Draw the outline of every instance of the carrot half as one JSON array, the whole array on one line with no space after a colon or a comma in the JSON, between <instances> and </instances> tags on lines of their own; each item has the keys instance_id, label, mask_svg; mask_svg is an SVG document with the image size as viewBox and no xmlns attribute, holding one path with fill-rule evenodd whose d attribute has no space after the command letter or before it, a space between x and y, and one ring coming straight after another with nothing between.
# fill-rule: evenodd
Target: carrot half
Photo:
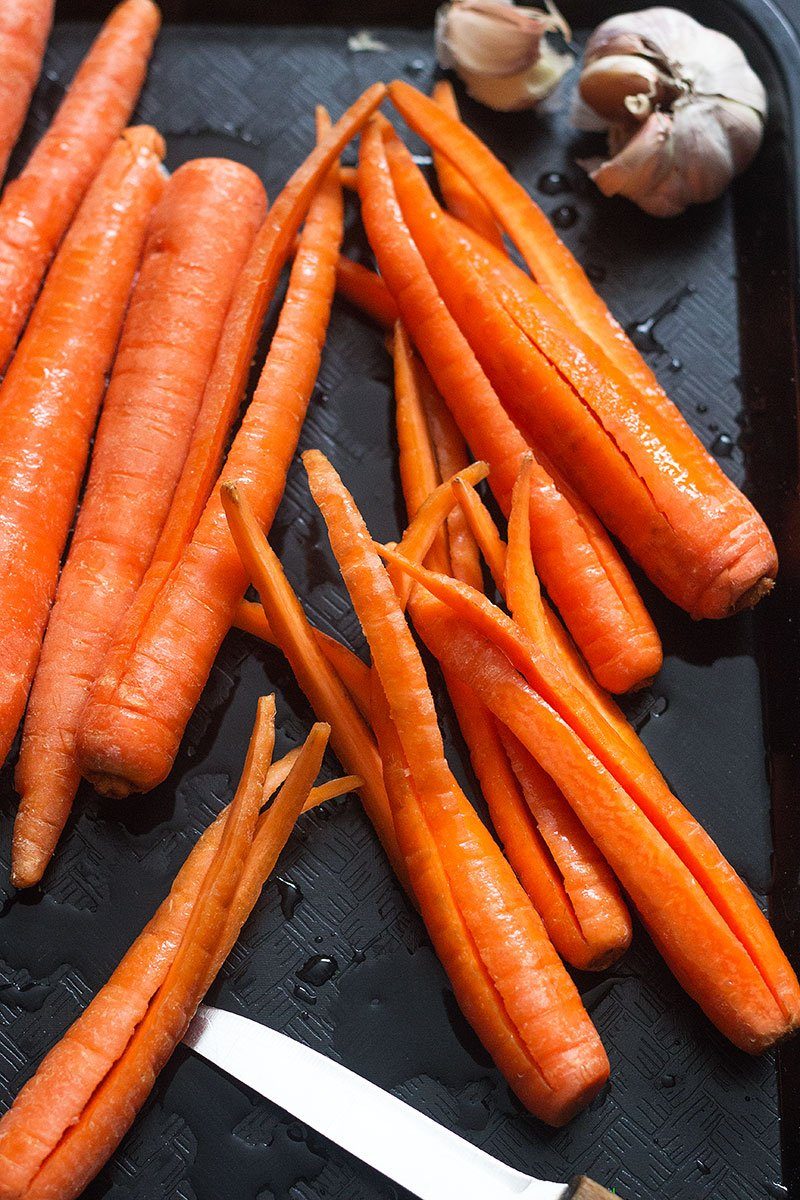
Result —
<instances>
[{"instance_id":1,"label":"carrot half","mask_svg":"<svg viewBox=\"0 0 800 1200\"><path fill-rule=\"evenodd\" d=\"M499 252L504 252L502 235L489 207L478 192L449 158L437 150L433 156L434 165L439 186L447 209L455 217L480 234L498 248ZM443 111L456 120L461 119L452 83L442 78L435 83L432 94L433 101Z\"/></svg>"},{"instance_id":2,"label":"carrot half","mask_svg":"<svg viewBox=\"0 0 800 1200\"><path fill-rule=\"evenodd\" d=\"M0 695L0 761L6 756L24 710L58 576L60 562L88 453L90 438L116 346L133 277L139 263L149 217L165 185L159 164L165 147L157 131L145 126L130 130L115 144L90 190L50 272L35 312L0 390L3 415L0 437L0 529L2 533L0 596L0 659L4 664Z\"/></svg>"},{"instance_id":3,"label":"carrot half","mask_svg":"<svg viewBox=\"0 0 800 1200\"><path fill-rule=\"evenodd\" d=\"M33 91L39 76L53 17L54 0L14 0L0 11L0 184L5 174L9 158L23 126Z\"/></svg>"},{"instance_id":4,"label":"carrot half","mask_svg":"<svg viewBox=\"0 0 800 1200\"><path fill-rule=\"evenodd\" d=\"M0 201L0 363L0 373L4 369L28 317L48 265L107 152L127 124L141 89L160 22L159 10L151 0L125 0L109 16L78 71L51 124L18 177L7 186ZM19 0L14 0L4 8L15 8Z\"/></svg>"},{"instance_id":5,"label":"carrot half","mask_svg":"<svg viewBox=\"0 0 800 1200\"><path fill-rule=\"evenodd\" d=\"M379 275L344 255L340 255L337 263L336 286L337 292L383 328L391 330L397 319L397 311L395 303Z\"/></svg>"},{"instance_id":6,"label":"carrot half","mask_svg":"<svg viewBox=\"0 0 800 1200\"><path fill-rule=\"evenodd\" d=\"M218 158L185 163L170 179L150 224L141 270L130 303L95 442L86 492L48 626L30 699L15 782L21 798L12 847L12 880L19 888L39 881L64 825L81 776L73 749L80 715L118 623L126 611L154 551L186 453L236 278L264 215L265 195L258 179L248 168Z\"/></svg>"},{"instance_id":7,"label":"carrot half","mask_svg":"<svg viewBox=\"0 0 800 1200\"><path fill-rule=\"evenodd\" d=\"M463 952L473 949L496 997L492 1012L486 1010L486 995L470 988L468 1010L495 1053L511 1039L523 1047L530 1065L523 1078L504 1054L498 1061L525 1103L543 1119L558 1125L589 1101L608 1076L608 1062L596 1033L531 904L499 850L459 788L445 760L435 711L422 664L389 578L376 555L359 512L335 471L317 450L303 455L313 496L325 520L334 553L368 641L423 819L436 848L457 908L469 935L460 934ZM416 889L416 860L410 849L405 857ZM436 906L436 889L420 889ZM434 929L439 917L428 912Z\"/></svg>"},{"instance_id":8,"label":"carrot half","mask_svg":"<svg viewBox=\"0 0 800 1200\"><path fill-rule=\"evenodd\" d=\"M412 238L397 200L380 126L371 126L362 135L360 167L362 214L368 236L385 281L397 302L401 317L474 454L490 464L490 484L504 512L509 511L514 482L528 443L507 414L443 301ZM624 690L650 677L661 662L660 647L654 628L619 557L593 513L562 490L541 463L531 495L531 525L535 560L548 590L595 674L614 689Z\"/></svg>"},{"instance_id":9,"label":"carrot half","mask_svg":"<svg viewBox=\"0 0 800 1200\"><path fill-rule=\"evenodd\" d=\"M268 529L277 508L319 367L333 298L343 219L342 193L334 166L339 151L382 98L381 85L376 85L325 135L276 200L239 283L206 392L197 430L162 538L152 564L87 705L78 737L83 771L100 790L116 795L151 788L166 776L174 760L187 721L198 700L217 651L232 622L246 586L246 576L230 534L217 491L210 494L195 528L193 510L224 444L222 411L232 418L231 396L239 397L263 315L262 305L273 288L306 208L311 205L291 271L288 291L261 377L220 477L249 487L258 520Z\"/></svg>"}]
</instances>

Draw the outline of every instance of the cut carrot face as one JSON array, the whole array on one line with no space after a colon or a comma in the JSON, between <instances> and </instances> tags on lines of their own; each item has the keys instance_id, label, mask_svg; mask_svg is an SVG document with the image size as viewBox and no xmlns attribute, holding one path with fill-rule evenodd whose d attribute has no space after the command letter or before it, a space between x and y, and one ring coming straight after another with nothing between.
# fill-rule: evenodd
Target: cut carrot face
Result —
<instances>
[{"instance_id":1,"label":"cut carrot face","mask_svg":"<svg viewBox=\"0 0 800 1200\"><path fill-rule=\"evenodd\" d=\"M374 272L344 255L340 255L337 264L336 285L337 292L383 328L392 329L397 319L396 305L381 278Z\"/></svg>"},{"instance_id":2,"label":"cut carrot face","mask_svg":"<svg viewBox=\"0 0 800 1200\"><path fill-rule=\"evenodd\" d=\"M160 13L152 0L125 0L111 14L98 35L71 84L51 124L17 178L7 185L0 202L0 327L0 373L5 368L32 307L48 265L83 198L116 138L121 134L136 104L160 22ZM15 11L18 0L2 8Z\"/></svg>"},{"instance_id":3,"label":"cut carrot face","mask_svg":"<svg viewBox=\"0 0 800 1200\"><path fill-rule=\"evenodd\" d=\"M8 160L23 126L33 91L40 74L42 61L52 23L54 0L15 0L10 4L4 5L0 14L0 184L5 176Z\"/></svg>"},{"instance_id":4,"label":"cut carrot face","mask_svg":"<svg viewBox=\"0 0 800 1200\"><path fill-rule=\"evenodd\" d=\"M3 534L0 579L0 659L4 664L0 693L0 761L7 755L25 706L54 592L61 560L89 450L89 442L118 339L133 278L139 264L149 218L165 184L159 163L164 149L160 136L150 127L136 127L117 140L91 188L51 270L31 320L0 391L3 416L0 434L0 528Z\"/></svg>"},{"instance_id":5,"label":"cut carrot face","mask_svg":"<svg viewBox=\"0 0 800 1200\"><path fill-rule=\"evenodd\" d=\"M489 207L481 196L447 156L435 150L433 158L436 175L446 208L455 217L480 234L503 252L502 235ZM454 90L449 80L441 79L435 83L432 95L433 101L446 113L458 121L460 116Z\"/></svg>"},{"instance_id":6,"label":"cut carrot face","mask_svg":"<svg viewBox=\"0 0 800 1200\"><path fill-rule=\"evenodd\" d=\"M131 299L95 441L87 487L50 618L28 708L15 782L21 798L12 847L12 880L18 888L38 882L62 830L81 777L73 748L80 715L118 623L129 605L152 557L186 454L235 281L265 212L265 196L258 178L244 166L217 158L186 163L171 177L151 220L141 269Z\"/></svg>"}]
</instances>

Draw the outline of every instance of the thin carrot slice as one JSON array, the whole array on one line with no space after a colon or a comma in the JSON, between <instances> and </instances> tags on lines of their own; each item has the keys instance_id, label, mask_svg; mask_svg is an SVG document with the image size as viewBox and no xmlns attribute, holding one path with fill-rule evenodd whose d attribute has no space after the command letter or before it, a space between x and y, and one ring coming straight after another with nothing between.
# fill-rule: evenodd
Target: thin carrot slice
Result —
<instances>
[{"instance_id":1,"label":"thin carrot slice","mask_svg":"<svg viewBox=\"0 0 800 1200\"><path fill-rule=\"evenodd\" d=\"M608 1073L606 1056L576 992L546 936L538 916L501 853L454 780L445 759L436 714L421 661L388 576L374 553L365 525L353 501L328 461L317 451L307 451L304 458L313 497L323 513L333 549L371 649L374 667L380 678L425 821L436 844L455 901L479 955L505 1007L508 1018L541 1073L539 1099L531 1098L533 1109L545 1119L558 1124L594 1095Z\"/></svg>"},{"instance_id":2,"label":"thin carrot slice","mask_svg":"<svg viewBox=\"0 0 800 1200\"><path fill-rule=\"evenodd\" d=\"M87 488L47 629L28 708L15 782L21 797L12 850L12 880L18 888L39 882L65 822L81 777L73 750L78 722L90 688L118 624L131 601L155 548L186 453L234 284L265 211L265 196L258 178L245 167L222 159L189 161L172 176L151 221L141 269L131 299L94 446Z\"/></svg>"},{"instance_id":3,"label":"thin carrot slice","mask_svg":"<svg viewBox=\"0 0 800 1200\"><path fill-rule=\"evenodd\" d=\"M503 241L501 233L489 207L477 191L448 157L435 150L433 157L438 182L446 207L450 213L480 234L503 252ZM452 84L443 78L435 83L431 97L442 111L459 121L460 115Z\"/></svg>"},{"instance_id":4,"label":"thin carrot slice","mask_svg":"<svg viewBox=\"0 0 800 1200\"><path fill-rule=\"evenodd\" d=\"M475 455L490 463L490 484L503 510L507 514L520 461L530 446L505 412L469 346L447 310L412 239L399 209L380 126L367 127L361 139L360 188L363 221L383 278L395 298L404 323ZM603 676L603 666L620 660L620 646L625 646L626 672L616 670L612 685L627 687L650 676L661 659L657 636L628 575L600 525L585 508L577 507L541 465L532 492L531 524L535 559L544 583L593 670ZM612 560L618 566L613 572L607 567Z\"/></svg>"},{"instance_id":5,"label":"thin carrot slice","mask_svg":"<svg viewBox=\"0 0 800 1200\"><path fill-rule=\"evenodd\" d=\"M339 176L340 182L343 188L352 191L357 191L358 181L357 168L349 166L341 166L339 170Z\"/></svg>"},{"instance_id":6,"label":"thin carrot slice","mask_svg":"<svg viewBox=\"0 0 800 1200\"><path fill-rule=\"evenodd\" d=\"M23 126L33 91L39 76L53 17L54 0L14 0L11 4L4 5L0 14L0 184L2 182L11 153Z\"/></svg>"},{"instance_id":7,"label":"thin carrot slice","mask_svg":"<svg viewBox=\"0 0 800 1200\"><path fill-rule=\"evenodd\" d=\"M365 810L399 878L405 883L407 879L402 856L397 845L391 814L383 783L380 759L370 731L339 676L326 659L298 600L283 572L280 563L261 530L242 490L227 482L222 488L222 500L235 544L247 574L257 589L271 628L313 710L331 724L333 749L345 769L363 779L361 794Z\"/></svg>"},{"instance_id":8,"label":"thin carrot slice","mask_svg":"<svg viewBox=\"0 0 800 1200\"><path fill-rule=\"evenodd\" d=\"M159 10L151 0L125 0L110 15L80 67L51 124L17 178L7 185L0 202L0 315L0 374L5 368L32 307L48 265L104 159L129 119L139 95L160 22ZM3 10L16 7L15 0Z\"/></svg>"},{"instance_id":9,"label":"thin carrot slice","mask_svg":"<svg viewBox=\"0 0 800 1200\"><path fill-rule=\"evenodd\" d=\"M336 282L336 292L344 297L383 328L392 329L397 319L397 311L395 303L379 275L344 255L340 255L337 263Z\"/></svg>"},{"instance_id":10,"label":"thin carrot slice","mask_svg":"<svg viewBox=\"0 0 800 1200\"><path fill-rule=\"evenodd\" d=\"M32 318L0 390L0 527L3 532L0 554L0 659L4 666L0 683L0 761L5 759L23 713L55 589L61 557L76 504L92 432L119 335L130 290L143 248L148 220L164 186L159 162L165 148L158 132L146 126L132 129L116 142L90 190L52 268Z\"/></svg>"},{"instance_id":11,"label":"thin carrot slice","mask_svg":"<svg viewBox=\"0 0 800 1200\"><path fill-rule=\"evenodd\" d=\"M508 607L512 617L534 643L552 656L550 628L532 558L530 546L530 507L529 496L533 457L527 454L523 460L514 490L508 525L508 542L505 566L505 594Z\"/></svg>"},{"instance_id":12,"label":"thin carrot slice","mask_svg":"<svg viewBox=\"0 0 800 1200\"><path fill-rule=\"evenodd\" d=\"M498 589L503 590L505 581L506 549L494 522L475 489L461 479L453 479L450 484L473 537L480 550ZM526 461L527 454L522 461Z\"/></svg>"},{"instance_id":13,"label":"thin carrot slice","mask_svg":"<svg viewBox=\"0 0 800 1200\"><path fill-rule=\"evenodd\" d=\"M312 788L303 808L303 812L308 812L328 801L358 790L363 786L363 781L358 775L346 775Z\"/></svg>"}]
</instances>

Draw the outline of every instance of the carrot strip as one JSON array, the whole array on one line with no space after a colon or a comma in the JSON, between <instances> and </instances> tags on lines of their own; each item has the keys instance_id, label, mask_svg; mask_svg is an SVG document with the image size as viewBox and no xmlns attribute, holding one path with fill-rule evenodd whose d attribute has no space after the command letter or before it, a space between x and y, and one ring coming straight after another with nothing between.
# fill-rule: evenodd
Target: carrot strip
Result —
<instances>
[{"instance_id":1,"label":"carrot strip","mask_svg":"<svg viewBox=\"0 0 800 1200\"><path fill-rule=\"evenodd\" d=\"M133 292L95 442L87 488L48 626L30 699L15 782L21 797L12 850L12 879L17 887L30 886L40 880L68 815L81 776L73 749L79 718L116 626L125 612L151 558L180 473L237 274L265 212L263 186L251 171L230 161L206 159L185 164L171 177L150 224L141 272Z\"/></svg>"},{"instance_id":2,"label":"carrot strip","mask_svg":"<svg viewBox=\"0 0 800 1200\"><path fill-rule=\"evenodd\" d=\"M53 17L54 0L15 0L0 11L0 183L5 175L9 158L23 126L33 91L39 76Z\"/></svg>"},{"instance_id":3,"label":"carrot strip","mask_svg":"<svg viewBox=\"0 0 800 1200\"><path fill-rule=\"evenodd\" d=\"M210 495L196 528L185 521L187 508L195 506L196 481L191 449L164 533L169 552L154 556L155 588L149 589L149 571L135 603L86 708L78 743L84 771L100 790L116 794L149 789L166 776L174 760L185 725L198 699L215 655L230 626L246 585L246 577L232 540L217 491ZM249 485L259 522L268 528L276 511L316 377L330 313L343 220L341 190L333 166L337 153L381 99L382 87L375 84L324 137L275 202L240 283L204 399L215 409L218 392L239 395L260 323L262 298L271 290L309 200L326 167L329 173L312 203L292 269L287 295L261 378L219 478ZM252 294L253 264L270 263L269 287L260 283ZM234 342L237 350L236 386L231 385L229 353Z\"/></svg>"},{"instance_id":4,"label":"carrot strip","mask_svg":"<svg viewBox=\"0 0 800 1200\"><path fill-rule=\"evenodd\" d=\"M357 191L358 183L357 167L340 166L339 175L340 182L343 188L352 191Z\"/></svg>"},{"instance_id":5,"label":"carrot strip","mask_svg":"<svg viewBox=\"0 0 800 1200\"><path fill-rule=\"evenodd\" d=\"M126 0L112 12L86 56L52 122L18 177L7 185L0 202L0 296L0 374L6 366L27 319L51 259L105 157L129 119L141 89L161 16L152 0ZM15 8L17 0L3 8Z\"/></svg>"},{"instance_id":6,"label":"carrot strip","mask_svg":"<svg viewBox=\"0 0 800 1200\"><path fill-rule=\"evenodd\" d=\"M442 301L399 209L380 127L371 125L361 137L360 186L364 224L383 277L398 306L403 321L475 455L490 463L490 484L504 512L508 513L514 480L528 444L503 409L470 348ZM614 669L613 685L627 687L652 675L661 659L656 633L619 558L598 522L587 509L575 506L540 464L531 498L531 522L535 559L549 592L594 671L604 676L603 667L610 663ZM628 669L621 672L615 667L622 656ZM618 571L608 571L609 561L618 563ZM607 549L601 557L596 546L602 542Z\"/></svg>"},{"instance_id":7,"label":"carrot strip","mask_svg":"<svg viewBox=\"0 0 800 1200\"><path fill-rule=\"evenodd\" d=\"M504 253L502 235L490 209L480 194L450 160L438 151L434 151L433 160L438 182L446 207L450 213L480 234ZM460 115L452 84L443 78L435 83L432 94L432 99L442 111L459 121Z\"/></svg>"},{"instance_id":8,"label":"carrot strip","mask_svg":"<svg viewBox=\"0 0 800 1200\"><path fill-rule=\"evenodd\" d=\"M39 1168L67 1130L77 1122L87 1103L114 1063L121 1057L151 1000L163 982L186 929L201 885L219 848L228 812L226 808L201 836L175 878L169 894L121 960L110 978L46 1057L0 1121L0 1200L16 1200L24 1194ZM247 805L257 802L262 794L274 743L274 699L270 697L260 701L238 792L246 795Z\"/></svg>"},{"instance_id":9,"label":"carrot strip","mask_svg":"<svg viewBox=\"0 0 800 1200\"><path fill-rule=\"evenodd\" d=\"M313 710L331 724L333 749L346 770L361 777L364 782L361 791L364 807L395 871L404 884L407 880L402 856L397 845L391 814L383 783L380 759L370 731L338 675L326 659L298 600L283 572L278 559L261 530L243 492L231 482L222 485L222 501L234 541L246 573L255 585L271 628Z\"/></svg>"},{"instance_id":10,"label":"carrot strip","mask_svg":"<svg viewBox=\"0 0 800 1200\"><path fill-rule=\"evenodd\" d=\"M330 781L325 784L319 785L311 789L302 811L307 812L330 800L360 789L363 785L363 781L358 775L346 775Z\"/></svg>"},{"instance_id":11,"label":"carrot strip","mask_svg":"<svg viewBox=\"0 0 800 1200\"><path fill-rule=\"evenodd\" d=\"M550 627L531 553L530 532L530 508L529 495L533 456L525 455L514 490L508 525L508 543L505 564L505 596L510 613L519 626L544 653L552 656Z\"/></svg>"},{"instance_id":12,"label":"carrot strip","mask_svg":"<svg viewBox=\"0 0 800 1200\"><path fill-rule=\"evenodd\" d=\"M461 479L452 479L451 484L454 494L463 513L470 531L486 562L498 590L503 590L505 581L504 576L506 561L506 548L492 518L475 489ZM521 460L526 461L527 455Z\"/></svg>"},{"instance_id":13,"label":"carrot strip","mask_svg":"<svg viewBox=\"0 0 800 1200\"><path fill-rule=\"evenodd\" d=\"M595 1031L530 902L497 847L454 780L445 759L436 714L421 661L388 576L376 556L360 513L332 467L318 451L307 451L304 458L313 497L323 513L333 549L366 636L425 821L436 844L452 893L475 948L507 1013L506 1026L492 1040L493 1047L511 1029L522 1042L538 1072L530 1077L530 1092L516 1076L508 1081L518 1087L533 1111L552 1123L560 1123L585 1104L607 1078L607 1059ZM497 1013L488 1018L497 1027Z\"/></svg>"},{"instance_id":14,"label":"carrot strip","mask_svg":"<svg viewBox=\"0 0 800 1200\"><path fill-rule=\"evenodd\" d=\"M160 166L164 143L154 129L141 127L130 130L115 144L90 190L54 264L22 342L0 389L3 417L0 432L0 528L3 532L0 558L0 660L4 665L0 687L0 762L6 757L24 709L56 584L61 556L75 507L96 416L115 349L133 277L138 265L150 214L164 186Z\"/></svg>"},{"instance_id":15,"label":"carrot strip","mask_svg":"<svg viewBox=\"0 0 800 1200\"><path fill-rule=\"evenodd\" d=\"M340 255L337 263L336 282L336 291L382 327L391 330L397 319L397 311L395 303L379 275L344 255Z\"/></svg>"}]
</instances>

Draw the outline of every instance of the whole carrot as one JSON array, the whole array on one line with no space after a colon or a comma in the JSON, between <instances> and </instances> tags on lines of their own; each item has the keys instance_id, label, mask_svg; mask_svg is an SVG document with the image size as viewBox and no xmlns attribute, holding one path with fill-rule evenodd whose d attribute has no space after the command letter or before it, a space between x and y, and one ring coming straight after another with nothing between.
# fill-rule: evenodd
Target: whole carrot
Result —
<instances>
[{"instance_id":1,"label":"whole carrot","mask_svg":"<svg viewBox=\"0 0 800 1200\"><path fill-rule=\"evenodd\" d=\"M39 75L53 16L54 0L14 0L0 9L0 184L4 177L9 158L24 123L31 97Z\"/></svg>"},{"instance_id":2,"label":"whole carrot","mask_svg":"<svg viewBox=\"0 0 800 1200\"><path fill-rule=\"evenodd\" d=\"M30 699L15 782L21 799L12 848L12 880L18 888L38 882L60 835L80 779L74 748L79 717L117 625L126 610L153 554L183 463L236 278L265 213L265 197L261 183L249 169L225 160L207 159L186 163L171 177L151 221L141 269L129 307L94 446L86 492L59 585Z\"/></svg>"},{"instance_id":3,"label":"whole carrot","mask_svg":"<svg viewBox=\"0 0 800 1200\"><path fill-rule=\"evenodd\" d=\"M349 301L383 328L391 329L397 319L397 310L393 300L384 283L376 273L344 255L340 255L337 264L336 289L339 294Z\"/></svg>"},{"instance_id":4,"label":"whole carrot","mask_svg":"<svg viewBox=\"0 0 800 1200\"><path fill-rule=\"evenodd\" d=\"M25 706L57 580L60 562L88 455L89 442L118 339L134 274L138 267L150 215L165 185L159 162L165 146L156 131L146 126L129 130L113 146L57 256L18 351L0 389L1 426L0 431L0 658L4 665L0 687L0 761L7 754Z\"/></svg>"},{"instance_id":5,"label":"whole carrot","mask_svg":"<svg viewBox=\"0 0 800 1200\"><path fill-rule=\"evenodd\" d=\"M435 151L433 156L437 179L447 209L455 217L480 234L503 252L502 235L492 214L491 210L481 196L445 154ZM446 113L458 121L460 114L452 85L446 78L435 82L432 95L433 101Z\"/></svg>"},{"instance_id":6,"label":"whole carrot","mask_svg":"<svg viewBox=\"0 0 800 1200\"><path fill-rule=\"evenodd\" d=\"M107 152L127 124L141 89L161 18L153 0L124 0L107 20L78 71L51 124L18 177L7 186L0 203L0 372L4 369L28 317L48 265Z\"/></svg>"}]
</instances>

